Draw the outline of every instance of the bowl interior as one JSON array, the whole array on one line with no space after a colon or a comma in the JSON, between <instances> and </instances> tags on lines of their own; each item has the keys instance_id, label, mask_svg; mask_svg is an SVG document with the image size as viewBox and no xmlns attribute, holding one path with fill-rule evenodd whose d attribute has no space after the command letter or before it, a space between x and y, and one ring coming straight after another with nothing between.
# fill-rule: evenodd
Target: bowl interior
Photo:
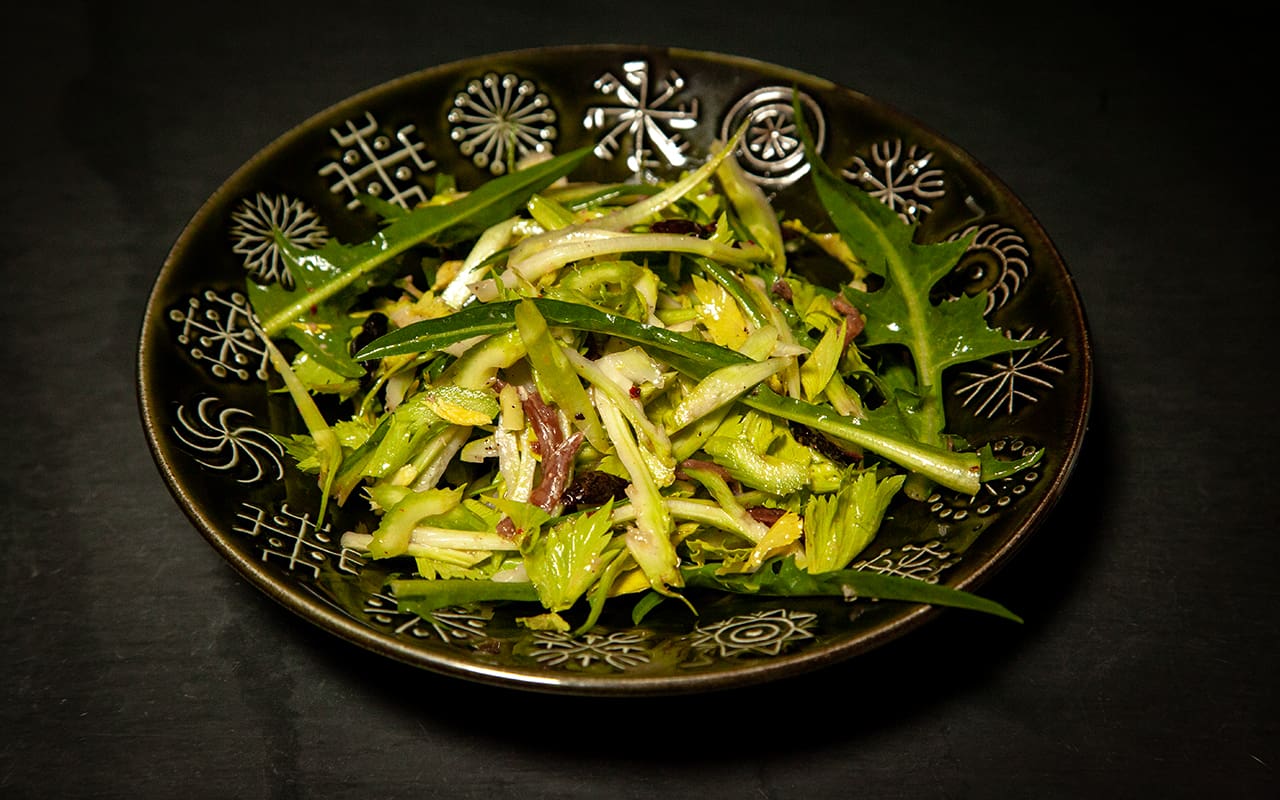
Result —
<instances>
[{"instance_id":1,"label":"bowl interior","mask_svg":"<svg viewBox=\"0 0 1280 800\"><path fill-rule=\"evenodd\" d=\"M768 680L844 659L904 634L938 612L915 604L854 600L696 596L697 617L672 602L634 626L623 609L610 610L594 632L581 637L523 629L508 608L452 608L428 620L400 612L383 586L386 568L340 546L340 532L369 518L354 503L334 511L317 530L318 492L269 434L301 430L288 398L268 391L270 372L264 348L250 326L245 280L287 280L271 230L302 246L363 239L378 222L355 198L364 192L407 207L429 196L441 174L468 188L504 171L512 157L592 146L596 153L579 174L583 179L646 181L677 176L746 123L739 162L778 208L820 227L823 221L795 133L794 108L800 107L827 163L917 225L917 241L975 238L942 292L989 291L988 320L1011 336L1043 340L1035 347L947 372L947 419L954 431L1009 458L1036 446L1046 450L1039 466L967 497L946 491L896 510L856 566L974 590L1007 560L1052 509L1072 469L1086 428L1092 384L1091 352L1083 313L1069 273L1044 230L1011 191L966 153L924 125L855 91L785 68L721 54L623 45L555 48L498 54L424 70L362 93L323 111L272 142L226 181L194 215L159 272L150 296L139 343L138 388L142 418L160 473L199 532L249 581L303 618L359 646L436 672L526 689L588 694L689 692Z\"/></svg>"}]
</instances>

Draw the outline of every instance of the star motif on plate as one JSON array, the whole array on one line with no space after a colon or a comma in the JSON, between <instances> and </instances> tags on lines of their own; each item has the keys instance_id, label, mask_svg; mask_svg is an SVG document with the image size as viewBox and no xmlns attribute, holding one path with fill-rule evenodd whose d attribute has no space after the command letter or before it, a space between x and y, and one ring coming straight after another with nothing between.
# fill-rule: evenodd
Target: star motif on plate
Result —
<instances>
[{"instance_id":1,"label":"star motif on plate","mask_svg":"<svg viewBox=\"0 0 1280 800\"><path fill-rule=\"evenodd\" d=\"M778 608L772 610L737 616L695 628L690 645L694 650L714 652L725 658L746 655L776 656L796 642L815 638L810 631L816 624L817 614Z\"/></svg>"}]
</instances>

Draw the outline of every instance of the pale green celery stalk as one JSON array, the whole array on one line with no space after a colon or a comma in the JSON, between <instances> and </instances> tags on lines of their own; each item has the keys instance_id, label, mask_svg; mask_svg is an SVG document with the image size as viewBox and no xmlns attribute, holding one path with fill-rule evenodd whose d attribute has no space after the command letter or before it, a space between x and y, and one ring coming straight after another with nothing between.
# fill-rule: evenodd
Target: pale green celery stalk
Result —
<instances>
[{"instance_id":1,"label":"pale green celery stalk","mask_svg":"<svg viewBox=\"0 0 1280 800\"><path fill-rule=\"evenodd\" d=\"M776 496L785 496L798 491L809 483L809 464L799 460L757 451L750 440L744 437L713 435L703 447L716 463L727 469L734 478L749 486L765 490Z\"/></svg>"},{"instance_id":2,"label":"pale green celery stalk","mask_svg":"<svg viewBox=\"0 0 1280 800\"><path fill-rule=\"evenodd\" d=\"M679 463L690 457L705 445L705 444L721 425L733 409L733 405L724 405L690 424L685 426L671 437L672 456L675 461Z\"/></svg>"},{"instance_id":3,"label":"pale green celery stalk","mask_svg":"<svg viewBox=\"0 0 1280 800\"><path fill-rule=\"evenodd\" d=\"M768 532L768 527L751 516L745 507L741 505L724 479L718 474L709 470L686 467L683 472L704 487L724 511L738 521L741 530L753 544L759 544Z\"/></svg>"},{"instance_id":4,"label":"pale green celery stalk","mask_svg":"<svg viewBox=\"0 0 1280 800\"><path fill-rule=\"evenodd\" d=\"M601 230L584 231L529 254L520 254L518 246L508 260L509 272L504 275L504 283L508 282L506 275L514 274L511 281L518 277L532 283L544 276L574 261L633 252L678 252L701 256L744 268L769 256L760 246L749 244L733 247L709 240L678 234L650 233L626 233Z\"/></svg>"},{"instance_id":5,"label":"pale green celery stalk","mask_svg":"<svg viewBox=\"0 0 1280 800\"><path fill-rule=\"evenodd\" d=\"M562 229L574 224L577 220L573 212L554 200L540 194L534 194L526 205L532 217L546 231Z\"/></svg>"},{"instance_id":6,"label":"pale green celery stalk","mask_svg":"<svg viewBox=\"0 0 1280 800\"><path fill-rule=\"evenodd\" d=\"M847 481L836 495L814 496L807 503L803 514L805 537L806 569L811 575L843 569L874 539L890 502L902 487L907 476L897 475L878 481L874 471L866 471Z\"/></svg>"},{"instance_id":7,"label":"pale green celery stalk","mask_svg":"<svg viewBox=\"0 0 1280 800\"><path fill-rule=\"evenodd\" d=\"M499 473L503 481L505 498L526 503L532 492L537 463L530 446L528 429L517 431L508 430L500 425L495 431L494 437L498 447Z\"/></svg>"},{"instance_id":8,"label":"pale green celery stalk","mask_svg":"<svg viewBox=\"0 0 1280 800\"><path fill-rule=\"evenodd\" d=\"M673 520L696 522L714 528L739 535L745 540L755 543L751 535L741 526L740 521L713 501L677 498L664 498L663 502ZM622 525L636 521L637 511L633 505L625 505L615 508L611 519L614 525Z\"/></svg>"},{"instance_id":9,"label":"pale green celery stalk","mask_svg":"<svg viewBox=\"0 0 1280 800\"><path fill-rule=\"evenodd\" d=\"M601 420L614 446L614 450L631 480L626 492L636 510L635 526L625 534L628 548L648 579L652 588L662 594L673 595L672 587L679 587L684 582L679 570L679 561L671 540L674 524L652 475L646 465L639 446L623 414L604 392L593 388L592 393L600 412Z\"/></svg>"},{"instance_id":10,"label":"pale green celery stalk","mask_svg":"<svg viewBox=\"0 0 1280 800\"><path fill-rule=\"evenodd\" d=\"M839 413L845 416L860 418L865 414L860 397L847 386L841 376L837 374L827 383L824 392L825 398Z\"/></svg>"},{"instance_id":11,"label":"pale green celery stalk","mask_svg":"<svg viewBox=\"0 0 1280 800\"><path fill-rule=\"evenodd\" d=\"M509 245L513 237L514 229L519 217L510 217L484 231L470 250L457 274L441 293L440 297L446 304L455 309L459 309L472 298L472 287L481 280L484 273L488 267L487 262L491 257Z\"/></svg>"},{"instance_id":12,"label":"pale green celery stalk","mask_svg":"<svg viewBox=\"0 0 1280 800\"><path fill-rule=\"evenodd\" d=\"M761 309L768 318L768 324L777 331L780 345L792 347L800 347L796 341L792 330L782 310L772 299L760 279L754 276L744 276L742 281L746 295L751 299L755 307ZM793 362L782 371L781 380L786 394L793 397L800 396L802 388L798 363Z\"/></svg>"},{"instance_id":13,"label":"pale green celery stalk","mask_svg":"<svg viewBox=\"0 0 1280 800\"><path fill-rule=\"evenodd\" d=\"M719 166L735 149L747 127L745 122L724 147L713 153L707 162L658 193L600 217L581 222L560 230L552 231L528 238L517 245L510 258L510 262L521 262L533 254L564 241L574 239L589 230L619 232L639 224L677 201L696 187L711 178Z\"/></svg>"},{"instance_id":14,"label":"pale green celery stalk","mask_svg":"<svg viewBox=\"0 0 1280 800\"><path fill-rule=\"evenodd\" d=\"M319 479L322 495L315 525L317 530L322 529L332 486L343 460L341 445L336 435L302 382L294 373L287 359L279 351L265 332L250 315L250 323L262 342L273 366L281 376L294 403L316 446L319 464Z\"/></svg>"},{"instance_id":15,"label":"pale green celery stalk","mask_svg":"<svg viewBox=\"0 0 1280 800\"><path fill-rule=\"evenodd\" d=\"M745 121L723 147L712 153L706 162L657 194L639 201L603 217L589 221L582 225L619 231L639 224L677 201L696 187L709 179L736 149L749 125Z\"/></svg>"},{"instance_id":16,"label":"pale green celery stalk","mask_svg":"<svg viewBox=\"0 0 1280 800\"><path fill-rule=\"evenodd\" d=\"M671 432L678 431L693 422L703 418L715 410L731 403L751 389L779 372L789 363L787 359L778 358L759 362L748 362L722 367L698 382L691 391L686 394L674 411L669 423Z\"/></svg>"},{"instance_id":17,"label":"pale green celery stalk","mask_svg":"<svg viewBox=\"0 0 1280 800\"><path fill-rule=\"evenodd\" d=\"M716 173L724 192L737 215L760 246L770 255L769 263L776 272L783 273L786 269L786 258L779 221L764 193L756 183L748 179L735 156L722 160Z\"/></svg>"},{"instance_id":18,"label":"pale green celery stalk","mask_svg":"<svg viewBox=\"0 0 1280 800\"><path fill-rule=\"evenodd\" d=\"M823 395L827 386L835 375L842 352L847 324L842 320L839 325L828 329L800 367L800 378L805 398L812 402Z\"/></svg>"},{"instance_id":19,"label":"pale green celery stalk","mask_svg":"<svg viewBox=\"0 0 1280 800\"><path fill-rule=\"evenodd\" d=\"M442 375L438 383L449 383L471 389L483 389L500 369L512 366L527 354L518 330L510 330L504 333L491 336L473 346L455 361Z\"/></svg>"},{"instance_id":20,"label":"pale green celery stalk","mask_svg":"<svg viewBox=\"0 0 1280 800\"><path fill-rule=\"evenodd\" d=\"M452 425L429 443L425 449L411 462L415 477L411 480L413 491L423 491L435 487L453 458L467 441L472 430L472 426Z\"/></svg>"},{"instance_id":21,"label":"pale green celery stalk","mask_svg":"<svg viewBox=\"0 0 1280 800\"><path fill-rule=\"evenodd\" d=\"M378 559L392 557L404 554L409 544L416 524L425 517L443 514L457 506L461 499L461 490L447 490L433 489L423 492L411 493L398 502L384 515L369 545L369 555Z\"/></svg>"},{"instance_id":22,"label":"pale green celery stalk","mask_svg":"<svg viewBox=\"0 0 1280 800\"><path fill-rule=\"evenodd\" d=\"M601 285L611 283L625 284L636 281L643 268L633 262L622 261L598 262L581 269L570 270L561 275L555 286L589 296Z\"/></svg>"},{"instance_id":23,"label":"pale green celery stalk","mask_svg":"<svg viewBox=\"0 0 1280 800\"><path fill-rule=\"evenodd\" d=\"M760 362L772 357L786 357L776 352L779 342L778 330L770 325L765 327L758 328L749 334L745 341L735 349L739 352L754 361ZM794 360L787 357L788 361ZM799 352L803 352L802 347Z\"/></svg>"},{"instance_id":24,"label":"pale green celery stalk","mask_svg":"<svg viewBox=\"0 0 1280 800\"><path fill-rule=\"evenodd\" d=\"M508 552L518 550L518 543L494 532L458 530L419 525L413 527L404 554L412 556L429 555L429 550L442 549L461 551L503 551ZM340 544L360 552L369 552L373 539L373 535L354 532L343 533Z\"/></svg>"},{"instance_id":25,"label":"pale green celery stalk","mask_svg":"<svg viewBox=\"0 0 1280 800\"><path fill-rule=\"evenodd\" d=\"M594 389L606 393L631 424L636 433L643 437L649 450L662 461L671 461L671 448L670 441L665 431L653 423L636 401L626 395L620 387L606 375L595 362L570 349L564 349L564 354L577 375L590 384Z\"/></svg>"},{"instance_id":26,"label":"pale green celery stalk","mask_svg":"<svg viewBox=\"0 0 1280 800\"><path fill-rule=\"evenodd\" d=\"M602 452L608 452L610 445L609 439L591 402L568 357L568 348L563 348L552 336L545 320L531 301L523 300L516 305L514 313L516 325L539 388L549 402L555 405L571 419L573 425L581 431L591 446Z\"/></svg>"},{"instance_id":27,"label":"pale green celery stalk","mask_svg":"<svg viewBox=\"0 0 1280 800\"><path fill-rule=\"evenodd\" d=\"M410 546L415 552L405 554L436 563L465 568L470 568L490 557L492 553L485 551L469 551L430 547L414 548ZM421 563L418 570L422 570Z\"/></svg>"}]
</instances>

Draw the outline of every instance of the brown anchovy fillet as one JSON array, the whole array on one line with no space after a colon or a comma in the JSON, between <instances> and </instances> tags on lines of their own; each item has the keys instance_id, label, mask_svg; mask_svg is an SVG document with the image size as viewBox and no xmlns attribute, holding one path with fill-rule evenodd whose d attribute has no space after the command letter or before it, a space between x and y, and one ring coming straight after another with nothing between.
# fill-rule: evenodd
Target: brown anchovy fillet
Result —
<instances>
[{"instance_id":1,"label":"brown anchovy fillet","mask_svg":"<svg viewBox=\"0 0 1280 800\"><path fill-rule=\"evenodd\" d=\"M660 233L684 235L694 235L700 238L707 238L715 232L716 228L715 224L702 224L690 219L668 219L656 221L648 227L652 233Z\"/></svg>"},{"instance_id":2,"label":"brown anchovy fillet","mask_svg":"<svg viewBox=\"0 0 1280 800\"><path fill-rule=\"evenodd\" d=\"M859 310L854 306L841 294L837 294L832 301L832 305L835 310L844 315L847 323L844 347L847 348L854 338L862 332L865 327L865 321Z\"/></svg>"},{"instance_id":3,"label":"brown anchovy fillet","mask_svg":"<svg viewBox=\"0 0 1280 800\"><path fill-rule=\"evenodd\" d=\"M852 463L861 461L861 455L856 453L845 450L820 433L797 422L790 422L789 427L790 431L797 442L818 452L829 459L841 465L848 465Z\"/></svg>"},{"instance_id":4,"label":"brown anchovy fillet","mask_svg":"<svg viewBox=\"0 0 1280 800\"><path fill-rule=\"evenodd\" d=\"M529 502L549 512L555 509L569 481L569 475L574 458L585 438L579 430L566 438L561 423L561 411L544 403L536 390L529 391L522 389L520 393L524 411L534 429L536 439L534 446L541 458L541 480L530 494Z\"/></svg>"},{"instance_id":5,"label":"brown anchovy fillet","mask_svg":"<svg viewBox=\"0 0 1280 800\"><path fill-rule=\"evenodd\" d=\"M757 521L767 526L772 527L786 513L784 509L762 506L755 506L747 509L748 514Z\"/></svg>"}]
</instances>

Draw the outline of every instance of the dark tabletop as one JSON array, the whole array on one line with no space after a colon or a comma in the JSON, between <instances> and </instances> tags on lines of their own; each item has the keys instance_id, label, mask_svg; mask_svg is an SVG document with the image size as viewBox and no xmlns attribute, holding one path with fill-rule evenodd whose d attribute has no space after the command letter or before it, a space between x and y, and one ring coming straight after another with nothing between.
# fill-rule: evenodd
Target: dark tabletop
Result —
<instances>
[{"instance_id":1,"label":"dark tabletop","mask_svg":"<svg viewBox=\"0 0 1280 800\"><path fill-rule=\"evenodd\" d=\"M1201 7L1202 16L1160 19L1080 8L1054 15L1017 5L922 2L475 2L467 3L30 3L6 12L0 234L5 293L0 384L4 512L0 519L0 797L454 797L463 798L660 797L1275 797L1280 759L1277 494L1272 485L1277 441L1272 308L1277 298L1275 133L1261 122L1276 96L1264 24ZM195 531L166 489L147 449L135 399L136 347L146 296L168 249L203 200L260 147L311 114L358 91L433 64L514 48L596 42L680 45L776 62L862 90L943 132L1006 182L1046 226L1078 282L1091 326L1097 374L1091 430L1071 485L1053 517L982 592L1024 615L1022 627L956 612L866 656L778 683L695 696L633 700L536 695L445 678L368 654L302 621L242 580Z\"/></svg>"}]
</instances>

